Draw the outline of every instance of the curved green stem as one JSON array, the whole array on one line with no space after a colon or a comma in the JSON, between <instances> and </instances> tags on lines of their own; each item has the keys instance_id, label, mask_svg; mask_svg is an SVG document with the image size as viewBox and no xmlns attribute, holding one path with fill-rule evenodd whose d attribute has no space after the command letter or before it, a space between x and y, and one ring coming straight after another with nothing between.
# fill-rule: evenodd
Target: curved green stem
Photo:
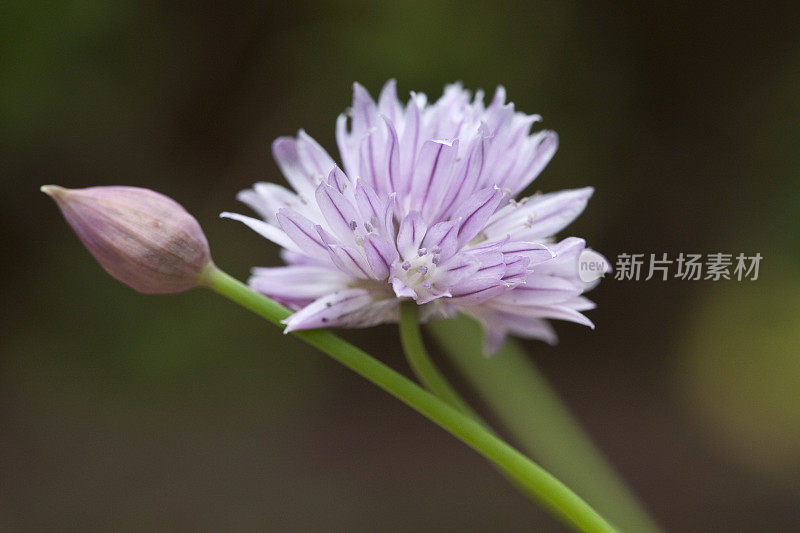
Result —
<instances>
[{"instance_id":1,"label":"curved green stem","mask_svg":"<svg viewBox=\"0 0 800 533\"><path fill-rule=\"evenodd\" d=\"M430 358L422 340L418 317L418 306L413 302L407 302L401 305L401 316L399 325L401 341L407 360L414 373L425 387L434 394L461 412L479 421L480 417L463 399L436 367Z\"/></svg>"},{"instance_id":2,"label":"curved green stem","mask_svg":"<svg viewBox=\"0 0 800 533\"><path fill-rule=\"evenodd\" d=\"M485 429L480 423L465 415L366 353L336 336L324 330L295 331L295 336L324 352L334 359L405 403L458 438L463 442L488 459L512 477L541 503L562 519L564 523L583 531L592 532L614 532L613 527L583 500L550 474L518 451ZM287 309L275 302L253 291L248 287L210 264L203 276L203 282L213 290L273 323L278 324L290 314Z\"/></svg>"},{"instance_id":3,"label":"curved green stem","mask_svg":"<svg viewBox=\"0 0 800 533\"><path fill-rule=\"evenodd\" d=\"M477 412L475 412L437 368L426 350L420 330L418 306L415 302L406 302L401 305L401 314L399 326L401 341L406 359L419 381L432 393L462 413L481 423L486 430L495 435L494 430L486 424ZM535 499L536 495L503 470L499 470L501 474L526 495Z\"/></svg>"},{"instance_id":4,"label":"curved green stem","mask_svg":"<svg viewBox=\"0 0 800 533\"><path fill-rule=\"evenodd\" d=\"M427 330L449 360L495 416L498 423L514 437L524 451L535 456L540 463L576 490L599 511L622 530L646 533L656 533L662 530L597 447L530 357L517 342L509 339L504 348L490 358L483 353L483 330L477 322L465 315L429 324Z\"/></svg>"}]
</instances>

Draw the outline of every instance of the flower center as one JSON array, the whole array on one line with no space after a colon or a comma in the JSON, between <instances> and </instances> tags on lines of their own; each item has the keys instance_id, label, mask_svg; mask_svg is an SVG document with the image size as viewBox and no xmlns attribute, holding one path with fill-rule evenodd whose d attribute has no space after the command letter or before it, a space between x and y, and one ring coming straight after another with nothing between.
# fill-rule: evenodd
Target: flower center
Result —
<instances>
[{"instance_id":1,"label":"flower center","mask_svg":"<svg viewBox=\"0 0 800 533\"><path fill-rule=\"evenodd\" d=\"M397 277L401 279L406 286L413 290L420 298L429 295L433 290L433 284L435 280L437 267L439 260L438 254L433 252L438 252L438 250L429 250L421 247L417 252L409 257L404 258L397 273Z\"/></svg>"}]
</instances>

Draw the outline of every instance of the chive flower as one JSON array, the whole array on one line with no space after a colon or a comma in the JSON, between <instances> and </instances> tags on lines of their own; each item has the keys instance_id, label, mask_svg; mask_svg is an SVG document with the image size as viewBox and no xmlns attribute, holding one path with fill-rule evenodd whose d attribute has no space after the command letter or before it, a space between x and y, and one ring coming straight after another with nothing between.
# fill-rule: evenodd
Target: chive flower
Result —
<instances>
[{"instance_id":1,"label":"chive flower","mask_svg":"<svg viewBox=\"0 0 800 533\"><path fill-rule=\"evenodd\" d=\"M225 212L221 216L238 220L281 247L286 266L253 268L249 286L296 311L285 322L287 331L324 327L366 327L398 320L400 302L413 299L420 307L422 321L466 313L478 319L486 327L488 352L497 351L508 334L554 343L557 337L547 319L567 320L594 327L582 312L595 306L581 294L590 286L579 278L578 260L585 247L584 240L572 236L559 241L552 238L581 214L594 190L588 187L514 199L541 173L556 151L559 137L551 130L530 131L540 117L517 112L500 86L487 106L481 90L472 95L459 84L448 85L439 99L431 104L423 93L413 93L405 106L398 98L393 79L385 84L376 103L363 86L355 83L352 108L337 119L336 134L341 166L302 129L295 137L282 137L273 142L272 153L291 189L272 183L258 183L238 195L260 218Z\"/></svg>"}]
</instances>

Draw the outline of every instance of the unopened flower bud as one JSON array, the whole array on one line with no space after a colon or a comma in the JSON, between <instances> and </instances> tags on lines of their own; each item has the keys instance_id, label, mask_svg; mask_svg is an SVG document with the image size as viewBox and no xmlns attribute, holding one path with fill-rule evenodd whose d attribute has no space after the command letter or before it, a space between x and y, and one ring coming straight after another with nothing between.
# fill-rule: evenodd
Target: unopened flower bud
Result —
<instances>
[{"instance_id":1,"label":"unopened flower bud","mask_svg":"<svg viewBox=\"0 0 800 533\"><path fill-rule=\"evenodd\" d=\"M211 263L209 247L199 223L185 209L172 199L148 189L123 186L103 186L72 190L49 184L40 189L55 200L65 218L88 250L111 276L140 292L151 294L178 293L200 285L203 272Z\"/></svg>"}]
</instances>

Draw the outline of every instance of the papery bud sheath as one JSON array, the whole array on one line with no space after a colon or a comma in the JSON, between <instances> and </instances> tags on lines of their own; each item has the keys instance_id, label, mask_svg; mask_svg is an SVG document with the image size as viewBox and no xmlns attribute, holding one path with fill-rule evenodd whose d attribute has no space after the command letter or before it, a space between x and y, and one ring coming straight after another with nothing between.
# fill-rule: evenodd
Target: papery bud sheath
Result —
<instances>
[{"instance_id":1,"label":"papery bud sheath","mask_svg":"<svg viewBox=\"0 0 800 533\"><path fill-rule=\"evenodd\" d=\"M88 250L111 276L142 293L157 294L182 292L201 284L203 271L212 264L207 240L198 222L180 205L172 199L148 189L124 186L103 186L80 189L69 189L51 185L40 188L55 200L65 218Z\"/></svg>"}]
</instances>

